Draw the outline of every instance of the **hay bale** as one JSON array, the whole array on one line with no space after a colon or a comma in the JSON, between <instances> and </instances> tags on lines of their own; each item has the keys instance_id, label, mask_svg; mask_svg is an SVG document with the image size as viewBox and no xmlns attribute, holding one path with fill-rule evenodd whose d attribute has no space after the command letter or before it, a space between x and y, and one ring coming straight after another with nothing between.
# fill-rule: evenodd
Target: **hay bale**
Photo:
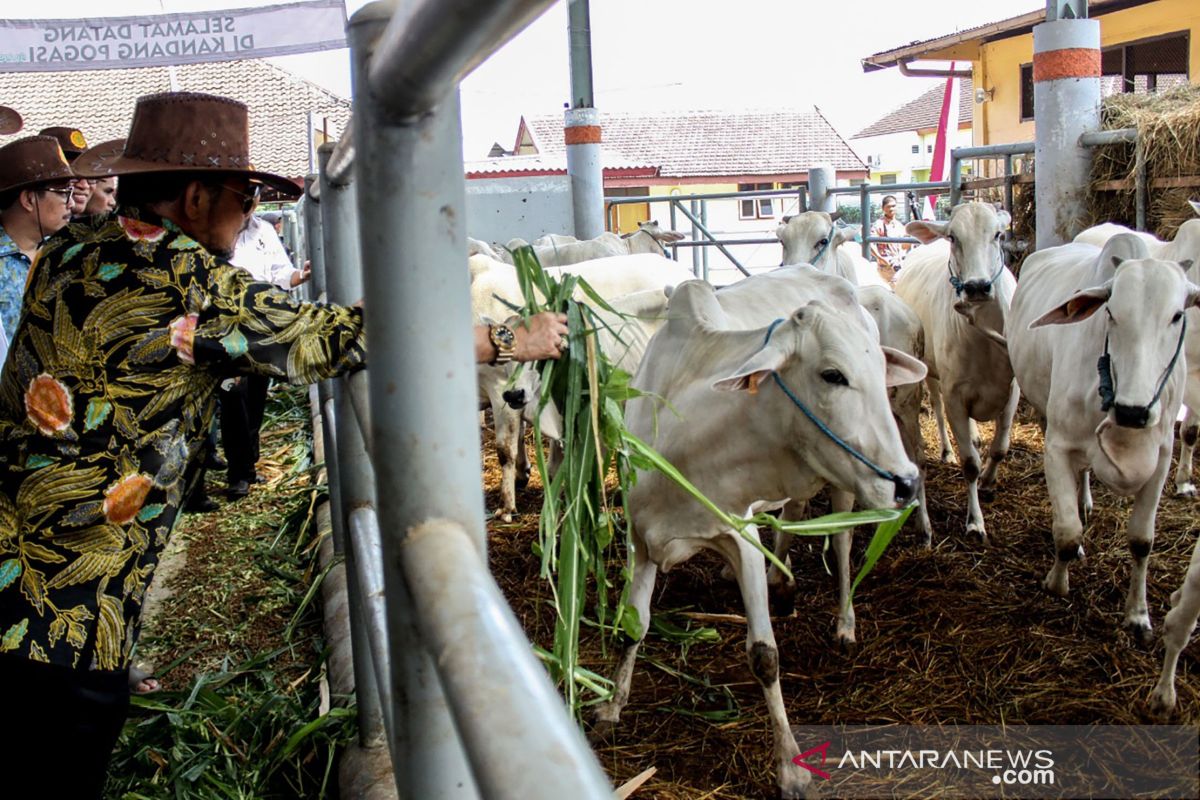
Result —
<instances>
[{"instance_id":1,"label":"hay bale","mask_svg":"<svg viewBox=\"0 0 1200 800\"><path fill-rule=\"evenodd\" d=\"M1117 94L1104 99L1101 110L1102 129L1136 128L1144 145L1147 172L1149 179L1200 175L1200 86L1187 85L1156 94ZM1134 147L1130 144L1119 144L1095 148L1092 167L1092 191L1089 198L1089 225L1111 221L1133 226L1135 213L1134 190L1100 191L1098 185L1115 180L1133 180L1136 169ZM1147 201L1147 228L1161 238L1171 239L1182 223L1195 215L1186 200L1200 193L1199 187L1168 189L1149 189Z\"/></svg>"}]
</instances>

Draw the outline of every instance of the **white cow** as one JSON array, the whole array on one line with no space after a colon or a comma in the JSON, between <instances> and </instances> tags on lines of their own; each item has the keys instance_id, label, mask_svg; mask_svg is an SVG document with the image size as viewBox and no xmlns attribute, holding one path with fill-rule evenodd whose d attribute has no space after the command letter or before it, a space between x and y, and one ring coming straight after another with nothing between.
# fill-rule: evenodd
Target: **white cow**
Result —
<instances>
[{"instance_id":1,"label":"white cow","mask_svg":"<svg viewBox=\"0 0 1200 800\"><path fill-rule=\"evenodd\" d=\"M965 203L953 208L948 222L912 221L905 230L924 243L909 252L896 284L896 293L918 314L925 334L925 362L930 370L927 382L941 441L943 460L949 460L951 451L944 418L948 415L968 489L967 532L988 541L979 500L980 490L991 493L999 464L1007 456L1013 419L1020 396L1004 344L1007 314L1016 281L1003 262L1001 242L1010 215L984 203ZM975 420L997 422L987 461L981 468Z\"/></svg>"},{"instance_id":2,"label":"white cow","mask_svg":"<svg viewBox=\"0 0 1200 800\"><path fill-rule=\"evenodd\" d=\"M534 245L535 252L543 266L563 266L601 258L624 255L651 254L666 256L665 245L684 238L683 234L662 229L656 221L640 222L637 231L622 235L606 232L593 239L582 241L553 241L545 246Z\"/></svg>"},{"instance_id":3,"label":"white cow","mask_svg":"<svg viewBox=\"0 0 1200 800\"><path fill-rule=\"evenodd\" d=\"M548 268L546 273L557 279L568 273L580 275L602 298L628 297L617 304L642 320L621 332L621 342L610 340L607 329L600 338L600 345L627 359L623 365L632 373L642 350L653 329L640 326L651 325L665 304L664 289L694 278L692 272L673 261L659 256L644 254L597 260L564 268ZM519 471L523 476L528 470L522 433L521 407L537 398L536 385L515 387L507 385L512 370L483 366L477 373L481 397L486 396L491 406L501 478L501 507L497 513L503 521L510 521L516 510L516 490ZM503 321L509 319L524 302L514 266L477 254L469 259L473 313L477 321ZM543 429L552 432L557 424L555 414L550 411L542 417ZM575 299L585 301L587 296L579 290Z\"/></svg>"},{"instance_id":4,"label":"white cow","mask_svg":"<svg viewBox=\"0 0 1200 800\"><path fill-rule=\"evenodd\" d=\"M771 288L760 297L807 296L807 301L770 326L740 331L723 308L738 298L739 284L717 291L701 280L681 284L671 296L667 324L653 339L632 385L666 401L669 409L659 409L651 397L632 399L626 408L630 431L652 444L719 507L738 513L781 507L787 500L806 501L827 482L852 493L865 507L891 507L909 502L916 491L917 471L905 455L887 407L886 383L921 379L923 368L915 359L879 348L875 331L846 281L800 266L742 282ZM764 556L749 541L726 527L659 472L640 473L629 497L633 574L630 602L641 624L641 636L622 652L613 699L598 709L599 724L615 725L628 698L637 649L650 618L650 601L656 577L704 549L718 552L735 571L742 593L748 624L747 654L751 672L762 686L771 720L778 783L783 798L803 797L811 776L791 761L799 752L789 726L780 690L778 653L768 612ZM796 401L806 405L883 474L883 478L840 449L797 408ZM773 279L783 272L807 276L799 283Z\"/></svg>"},{"instance_id":5,"label":"white cow","mask_svg":"<svg viewBox=\"0 0 1200 800\"><path fill-rule=\"evenodd\" d=\"M1119 234L1102 249L1077 242L1036 252L1025 260L1010 312L1009 352L1023 395L1045 418L1044 469L1051 502L1056 559L1043 584L1047 591L1066 597L1070 562L1083 557L1081 508L1086 513L1091 500L1084 481L1089 470L1120 495L1134 497L1127 530L1133 565L1124 611L1124 626L1145 642L1152 634L1145 594L1146 569L1153 540L1157 506L1170 464L1174 421L1182 400L1184 380L1183 348L1186 310L1200 301L1200 289L1185 278L1185 265L1150 258L1145 243L1133 236Z\"/></svg>"},{"instance_id":6,"label":"white cow","mask_svg":"<svg viewBox=\"0 0 1200 800\"><path fill-rule=\"evenodd\" d=\"M887 287L877 268L861 256L854 241L860 230L859 226L840 226L836 224L842 215L841 211L830 212L808 211L792 216L785 216L775 232L783 247L782 266L807 263L831 273L839 275L857 285L877 285Z\"/></svg>"},{"instance_id":7,"label":"white cow","mask_svg":"<svg viewBox=\"0 0 1200 800\"><path fill-rule=\"evenodd\" d=\"M1200 310L1188 310L1187 315L1189 323L1185 346L1188 367L1184 398L1185 414L1180 430L1182 444L1174 478L1176 494L1193 497L1198 493L1192 478L1194 449L1200 436ZM1179 229L1173 241L1165 243L1148 233L1132 231L1120 225L1107 223L1087 229L1076 236L1075 242L1085 242L1101 247L1118 232L1133 235L1145 241L1151 256L1160 259L1179 262L1191 260L1192 266L1186 271L1190 281L1200 284L1200 219L1187 220ZM1190 201L1193 210L1200 215L1200 203Z\"/></svg>"},{"instance_id":8,"label":"white cow","mask_svg":"<svg viewBox=\"0 0 1200 800\"><path fill-rule=\"evenodd\" d=\"M920 320L904 301L895 296L876 268L856 253L846 251L855 249L852 242L859 229L855 226L842 227L835 224L842 212L827 213L811 211L785 218L775 232L783 247L783 266L808 263L827 273L836 274L862 287L858 298L874 319L879 330L881 344L920 359L924 359L924 334ZM923 467L924 462L923 445L919 430L919 417L922 390L920 382L891 388L892 407L910 458ZM931 543L931 527L925 500L924 479L920 491L918 517L925 544ZM773 585L782 579L782 573L773 569L769 578ZM834 496L834 507L840 511L847 500ZM841 541L835 538L835 546Z\"/></svg>"}]
</instances>

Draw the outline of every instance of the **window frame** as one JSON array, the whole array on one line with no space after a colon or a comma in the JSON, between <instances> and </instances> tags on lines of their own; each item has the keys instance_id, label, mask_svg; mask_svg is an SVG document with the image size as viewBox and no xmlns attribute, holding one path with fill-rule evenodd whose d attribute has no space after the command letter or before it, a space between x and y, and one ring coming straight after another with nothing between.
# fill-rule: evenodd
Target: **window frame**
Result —
<instances>
[{"instance_id":1,"label":"window frame","mask_svg":"<svg viewBox=\"0 0 1200 800\"><path fill-rule=\"evenodd\" d=\"M775 219L773 197L763 197L759 198L737 199L738 215L738 220L750 220ZM737 192L774 190L778 187L773 183L737 183ZM746 213L746 204L752 204L754 213Z\"/></svg>"}]
</instances>

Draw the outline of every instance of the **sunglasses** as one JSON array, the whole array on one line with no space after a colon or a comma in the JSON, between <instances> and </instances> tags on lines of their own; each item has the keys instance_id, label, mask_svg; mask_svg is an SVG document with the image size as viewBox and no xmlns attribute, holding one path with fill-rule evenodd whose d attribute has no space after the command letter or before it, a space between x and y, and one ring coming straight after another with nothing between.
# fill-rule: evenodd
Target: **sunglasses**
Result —
<instances>
[{"instance_id":1,"label":"sunglasses","mask_svg":"<svg viewBox=\"0 0 1200 800\"><path fill-rule=\"evenodd\" d=\"M235 194L242 196L242 203L241 210L244 215L249 214L259 200L262 185L255 183L250 184L251 192L244 192L221 183L220 187Z\"/></svg>"},{"instance_id":2,"label":"sunglasses","mask_svg":"<svg viewBox=\"0 0 1200 800\"><path fill-rule=\"evenodd\" d=\"M71 196L73 192L71 188L46 188L42 191L58 195L64 202L69 203L71 202Z\"/></svg>"}]
</instances>

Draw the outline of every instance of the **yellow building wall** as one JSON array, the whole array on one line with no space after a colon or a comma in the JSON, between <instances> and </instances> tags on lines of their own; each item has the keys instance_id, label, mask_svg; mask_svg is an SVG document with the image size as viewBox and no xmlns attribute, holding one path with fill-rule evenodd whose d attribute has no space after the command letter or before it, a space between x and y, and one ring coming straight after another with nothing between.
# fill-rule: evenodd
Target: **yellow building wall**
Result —
<instances>
[{"instance_id":1,"label":"yellow building wall","mask_svg":"<svg viewBox=\"0 0 1200 800\"><path fill-rule=\"evenodd\" d=\"M1020 122L1020 65L1033 62L1033 34L983 44L974 65L974 86L992 90L994 96L988 101L974 106L973 137L976 144L995 144L1032 140L1034 136L1034 122ZM1155 2L1099 16L1102 48L1181 31L1189 31L1189 78L1192 85L1200 84L1200 3L1195 0L1159 0Z\"/></svg>"}]
</instances>

